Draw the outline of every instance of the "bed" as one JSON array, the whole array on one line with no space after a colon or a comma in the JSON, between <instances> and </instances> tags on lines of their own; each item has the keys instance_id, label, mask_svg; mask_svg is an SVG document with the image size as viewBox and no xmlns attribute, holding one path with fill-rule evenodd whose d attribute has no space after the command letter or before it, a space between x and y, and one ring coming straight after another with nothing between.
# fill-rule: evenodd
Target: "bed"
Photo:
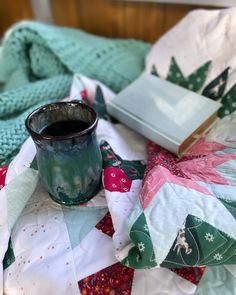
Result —
<instances>
[{"instance_id":1,"label":"bed","mask_svg":"<svg viewBox=\"0 0 236 295\"><path fill-rule=\"evenodd\" d=\"M137 41L104 39L71 29L57 28L31 22L21 23L12 28L8 33L3 44L0 77L2 89L0 96L1 109L0 196L2 201L0 208L0 251L2 259L1 289L4 294L135 294L170 294L178 295L223 294L235 294L236 258L235 186L236 182L236 135L235 56L234 28L236 8L221 10L197 10L192 12L153 45ZM41 182L34 159L36 152L33 142L24 130L24 118L31 110L44 103L59 100L82 99L96 110L100 117L97 134L103 158L103 186L97 195L87 203L80 206L62 206L52 201ZM219 119L215 127L195 144L185 156L180 159L121 124L110 119L106 111L106 104L118 92L141 74L143 70L221 102L222 106L218 113Z\"/></svg>"}]
</instances>

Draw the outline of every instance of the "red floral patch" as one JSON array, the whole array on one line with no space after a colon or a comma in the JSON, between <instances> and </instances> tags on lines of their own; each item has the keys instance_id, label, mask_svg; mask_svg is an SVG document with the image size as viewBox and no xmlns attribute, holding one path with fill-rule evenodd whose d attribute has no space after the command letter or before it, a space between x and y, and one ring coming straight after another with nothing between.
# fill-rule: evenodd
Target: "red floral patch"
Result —
<instances>
[{"instance_id":1,"label":"red floral patch","mask_svg":"<svg viewBox=\"0 0 236 295\"><path fill-rule=\"evenodd\" d=\"M0 168L0 189L2 189L4 187L5 183L6 174L8 169L8 166L3 166L1 167Z\"/></svg>"},{"instance_id":2,"label":"red floral patch","mask_svg":"<svg viewBox=\"0 0 236 295\"><path fill-rule=\"evenodd\" d=\"M151 171L154 166L162 166L166 168L174 175L175 175L179 177L188 178L177 166L176 164L179 160L179 158L173 154L159 146L154 143L150 141L149 140L147 147L148 157L148 161L146 169L144 175L144 182L148 173Z\"/></svg>"},{"instance_id":3,"label":"red floral patch","mask_svg":"<svg viewBox=\"0 0 236 295\"><path fill-rule=\"evenodd\" d=\"M104 269L78 282L79 288L82 295L106 295L104 294L115 295L119 294L122 295L131 295L131 291L132 285L133 280L134 270L130 268L124 266L119 263L117 263Z\"/></svg>"},{"instance_id":4,"label":"red floral patch","mask_svg":"<svg viewBox=\"0 0 236 295\"><path fill-rule=\"evenodd\" d=\"M103 184L105 189L112 192L114 191L121 192L128 192L130 189L132 181L131 181L125 173L123 169L118 168L114 167L107 167L104 169L103 178Z\"/></svg>"},{"instance_id":5,"label":"red floral patch","mask_svg":"<svg viewBox=\"0 0 236 295\"><path fill-rule=\"evenodd\" d=\"M100 230L105 234L106 234L111 237L113 236L114 232L113 224L112 221L111 216L109 212L106 213L106 214L99 222L95 227L99 230Z\"/></svg>"},{"instance_id":6,"label":"red floral patch","mask_svg":"<svg viewBox=\"0 0 236 295\"><path fill-rule=\"evenodd\" d=\"M191 282L196 285L198 285L203 274L205 270L205 267L185 267L178 269L173 268L170 270L176 273L176 274Z\"/></svg>"}]
</instances>

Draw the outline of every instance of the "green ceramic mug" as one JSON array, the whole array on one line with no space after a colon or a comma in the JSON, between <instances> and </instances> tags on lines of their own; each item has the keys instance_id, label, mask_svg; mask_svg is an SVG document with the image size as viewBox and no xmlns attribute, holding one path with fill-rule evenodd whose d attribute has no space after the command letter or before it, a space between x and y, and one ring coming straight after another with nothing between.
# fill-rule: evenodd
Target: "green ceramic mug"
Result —
<instances>
[{"instance_id":1,"label":"green ceramic mug","mask_svg":"<svg viewBox=\"0 0 236 295\"><path fill-rule=\"evenodd\" d=\"M61 204L68 205L77 205L88 201L97 193L100 188L101 182L102 162L102 158L96 135L96 130L98 119L96 112L90 107L79 101L73 101L71 102L59 102L46 105L39 108L32 112L26 119L26 127L32 138L36 146L37 152L36 156L39 173L42 180L53 200Z\"/></svg>"}]
</instances>

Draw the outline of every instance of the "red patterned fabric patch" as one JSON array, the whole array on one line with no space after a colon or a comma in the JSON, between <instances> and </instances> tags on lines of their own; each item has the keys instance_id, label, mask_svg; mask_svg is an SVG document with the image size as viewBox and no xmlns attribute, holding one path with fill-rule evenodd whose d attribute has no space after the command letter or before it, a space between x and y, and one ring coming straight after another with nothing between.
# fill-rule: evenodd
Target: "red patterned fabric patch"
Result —
<instances>
[{"instance_id":1,"label":"red patterned fabric patch","mask_svg":"<svg viewBox=\"0 0 236 295\"><path fill-rule=\"evenodd\" d=\"M185 268L175 269L176 268L169 269L174 272L178 275L191 282L196 285L198 285L203 274L205 270L205 267L183 267Z\"/></svg>"},{"instance_id":2,"label":"red patterned fabric patch","mask_svg":"<svg viewBox=\"0 0 236 295\"><path fill-rule=\"evenodd\" d=\"M179 177L188 178L176 165L176 164L179 160L179 158L161 147L150 141L148 141L147 148L148 157L148 161L146 169L144 175L144 180L142 181L145 181L147 174L151 171L154 166L158 166L159 165L164 167L168 169L172 174L177 176Z\"/></svg>"},{"instance_id":3,"label":"red patterned fabric patch","mask_svg":"<svg viewBox=\"0 0 236 295\"><path fill-rule=\"evenodd\" d=\"M131 295L131 291L132 285L133 280L134 270L130 268L124 266L119 263L117 263L104 269L78 282L79 288L82 295L92 295L94 294L99 295L103 295L107 294L112 295Z\"/></svg>"},{"instance_id":4,"label":"red patterned fabric patch","mask_svg":"<svg viewBox=\"0 0 236 295\"><path fill-rule=\"evenodd\" d=\"M114 232L114 230L112 221L111 216L109 212L107 212L105 216L99 221L95 227L99 230L111 237L113 236Z\"/></svg>"},{"instance_id":5,"label":"red patterned fabric patch","mask_svg":"<svg viewBox=\"0 0 236 295\"><path fill-rule=\"evenodd\" d=\"M115 167L106 167L104 170L104 181L103 179L104 187L105 189L112 192L114 191L121 192L126 192L130 191L130 189L132 182L128 177L123 170Z\"/></svg>"},{"instance_id":6,"label":"red patterned fabric patch","mask_svg":"<svg viewBox=\"0 0 236 295\"><path fill-rule=\"evenodd\" d=\"M2 189L4 187L5 183L6 174L8 167L9 166L3 166L1 167L0 168L0 189Z\"/></svg>"}]
</instances>

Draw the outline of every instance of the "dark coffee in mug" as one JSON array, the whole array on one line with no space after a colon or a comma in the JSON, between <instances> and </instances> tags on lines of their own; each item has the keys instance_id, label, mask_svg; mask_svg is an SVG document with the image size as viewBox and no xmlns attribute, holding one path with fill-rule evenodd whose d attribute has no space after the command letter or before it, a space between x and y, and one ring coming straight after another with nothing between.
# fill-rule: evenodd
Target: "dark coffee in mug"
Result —
<instances>
[{"instance_id":1,"label":"dark coffee in mug","mask_svg":"<svg viewBox=\"0 0 236 295\"><path fill-rule=\"evenodd\" d=\"M62 136L71 135L86 130L89 126L89 124L80 120L67 120L65 121L61 121L55 122L46 127L41 130L41 135L46 136Z\"/></svg>"}]
</instances>

